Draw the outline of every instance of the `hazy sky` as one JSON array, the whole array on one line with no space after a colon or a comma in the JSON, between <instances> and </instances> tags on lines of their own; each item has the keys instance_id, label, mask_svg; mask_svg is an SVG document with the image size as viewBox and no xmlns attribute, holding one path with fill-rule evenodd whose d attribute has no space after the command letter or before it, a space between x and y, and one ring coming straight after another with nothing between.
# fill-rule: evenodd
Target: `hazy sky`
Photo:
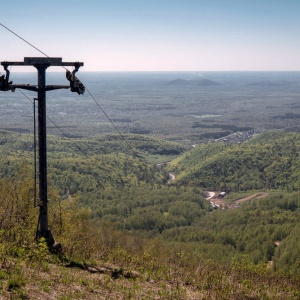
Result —
<instances>
[{"instance_id":1,"label":"hazy sky","mask_svg":"<svg viewBox=\"0 0 300 300\"><path fill-rule=\"evenodd\" d=\"M48 0L2 0L0 8L0 22L11 29L50 56L62 57L64 61L82 61L86 64L82 71L210 71L259 70L300 70L300 0L80 0ZM23 61L24 56L42 56L41 54L0 26L0 60Z\"/></svg>"}]
</instances>

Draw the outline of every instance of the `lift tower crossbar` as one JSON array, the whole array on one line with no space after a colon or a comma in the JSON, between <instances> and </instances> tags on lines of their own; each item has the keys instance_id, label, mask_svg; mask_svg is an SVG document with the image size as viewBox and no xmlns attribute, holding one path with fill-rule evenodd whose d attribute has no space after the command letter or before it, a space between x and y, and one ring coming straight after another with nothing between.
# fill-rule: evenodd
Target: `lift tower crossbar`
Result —
<instances>
[{"instance_id":1,"label":"lift tower crossbar","mask_svg":"<svg viewBox=\"0 0 300 300\"><path fill-rule=\"evenodd\" d=\"M46 139L46 92L48 91L60 89L69 89L71 85L46 85L46 68L53 66L73 66L77 71L80 66L84 66L82 62L62 62L62 58L34 57L25 57L23 62L11 62L5 61L0 63L6 71L7 77L9 76L8 66L32 66L36 68L38 73L38 85L34 86L23 84L13 84L9 82L9 78L5 78L8 84L7 89L2 90L10 90L14 91L17 88L33 91L37 92L38 108L38 137L39 177L39 206L40 210L39 219L39 230L37 233L37 238L45 238L49 247L53 247L54 241L51 232L48 227L48 207L47 184L47 162Z\"/></svg>"}]
</instances>

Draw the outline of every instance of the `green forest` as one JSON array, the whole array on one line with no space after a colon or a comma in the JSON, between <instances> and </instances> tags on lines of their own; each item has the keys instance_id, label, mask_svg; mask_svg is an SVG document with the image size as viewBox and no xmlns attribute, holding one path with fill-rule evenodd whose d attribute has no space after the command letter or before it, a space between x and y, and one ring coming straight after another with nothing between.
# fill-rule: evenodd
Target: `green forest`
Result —
<instances>
[{"instance_id":1,"label":"green forest","mask_svg":"<svg viewBox=\"0 0 300 300\"><path fill-rule=\"evenodd\" d=\"M297 133L286 133L278 131L274 131L268 133L260 134L249 141L241 144L209 143L203 144L172 161L168 167L169 170L177 174L176 183L183 185L191 185L200 187L209 190L222 190L229 189L233 191L262 190L267 190L274 189L278 190L295 191L299 190L300 176L300 160L299 156L300 146L300 135Z\"/></svg>"},{"instance_id":2,"label":"green forest","mask_svg":"<svg viewBox=\"0 0 300 300\"><path fill-rule=\"evenodd\" d=\"M300 137L299 133L267 132L256 136L245 143L233 145L216 142L201 144L192 149L188 149L180 144L139 135L126 135L124 141L120 136L110 135L86 139L48 136L49 203L50 228L55 238L63 245L63 256L50 253L44 241L34 241L37 219L37 209L34 205L33 139L31 135L0 131L0 255L2 287L5 297L16 299L30 299L30 289L35 289L29 282L38 281L38 274L43 274L44 279L39 281L39 297L48 297L58 283L58 276L66 284L75 285L80 288L67 292L64 299L99 299L98 291L113 293L115 299L154 299L157 294L163 299L299 299L300 269L300 224L299 157ZM268 196L243 202L238 208L214 209L206 198L207 191L227 191L232 199L243 193L250 194L265 191ZM169 171L177 176L174 181L169 182ZM102 275L101 280L96 280L91 270ZM155 164L172 161L164 167Z\"/></svg>"}]
</instances>

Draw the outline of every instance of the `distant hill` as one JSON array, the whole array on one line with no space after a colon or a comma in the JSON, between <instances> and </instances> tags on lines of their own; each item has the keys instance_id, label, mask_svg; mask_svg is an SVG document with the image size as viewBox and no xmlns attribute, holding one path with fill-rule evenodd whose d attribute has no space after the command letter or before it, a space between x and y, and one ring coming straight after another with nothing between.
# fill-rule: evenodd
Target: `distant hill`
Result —
<instances>
[{"instance_id":1,"label":"distant hill","mask_svg":"<svg viewBox=\"0 0 300 300\"><path fill-rule=\"evenodd\" d=\"M234 191L242 191L254 189L277 189L300 190L300 174L299 170L300 162L299 151L300 153L300 134L290 134L279 132L270 132L259 136L245 143L237 145L228 145L221 143L212 143L200 145L171 162L169 166L169 171L176 174L176 182L180 185L194 185L209 190L222 190L228 188Z\"/></svg>"},{"instance_id":2,"label":"distant hill","mask_svg":"<svg viewBox=\"0 0 300 300\"><path fill-rule=\"evenodd\" d=\"M217 86L221 85L220 83L213 81L209 79L202 78L200 79L193 80L177 79L169 82L168 85L186 86Z\"/></svg>"}]
</instances>

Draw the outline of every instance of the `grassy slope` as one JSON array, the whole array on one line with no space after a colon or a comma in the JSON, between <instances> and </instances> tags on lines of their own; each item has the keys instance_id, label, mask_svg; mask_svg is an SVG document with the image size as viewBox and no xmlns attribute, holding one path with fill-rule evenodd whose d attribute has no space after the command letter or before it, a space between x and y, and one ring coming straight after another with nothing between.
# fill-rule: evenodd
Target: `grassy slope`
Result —
<instances>
[{"instance_id":1,"label":"grassy slope","mask_svg":"<svg viewBox=\"0 0 300 300\"><path fill-rule=\"evenodd\" d=\"M32 239L32 230L26 228L16 241L9 236L2 233L0 254L1 268L0 272L1 282L0 299L137 299L257 299L298 299L300 279L294 276L285 275L266 269L265 265L254 265L243 259L235 261L232 265L200 259L191 253L188 247L174 245L170 247L159 239L148 240L136 235L131 235L115 230L111 225L105 224L101 225L91 222L85 211L63 207L64 211L66 224L60 233L54 228L53 232L63 246L65 256L61 259L49 253L44 243L36 244Z\"/></svg>"},{"instance_id":2,"label":"grassy slope","mask_svg":"<svg viewBox=\"0 0 300 300\"><path fill-rule=\"evenodd\" d=\"M117 280L109 274L93 273L77 268L68 268L42 260L39 264L30 263L20 266L18 262L10 271L4 268L1 272L1 280L2 290L0 294L1 299L96 299L152 299L224 299L299 299L298 281L289 279L283 276L273 274L267 271L259 271L259 268L255 268L241 264L231 268L220 266L208 262L199 263L193 268L183 267L184 261L177 258L176 264L172 257L168 262L161 262L160 266L154 261L148 262L138 261L143 268L142 272L131 272L131 277L120 276Z\"/></svg>"}]
</instances>

